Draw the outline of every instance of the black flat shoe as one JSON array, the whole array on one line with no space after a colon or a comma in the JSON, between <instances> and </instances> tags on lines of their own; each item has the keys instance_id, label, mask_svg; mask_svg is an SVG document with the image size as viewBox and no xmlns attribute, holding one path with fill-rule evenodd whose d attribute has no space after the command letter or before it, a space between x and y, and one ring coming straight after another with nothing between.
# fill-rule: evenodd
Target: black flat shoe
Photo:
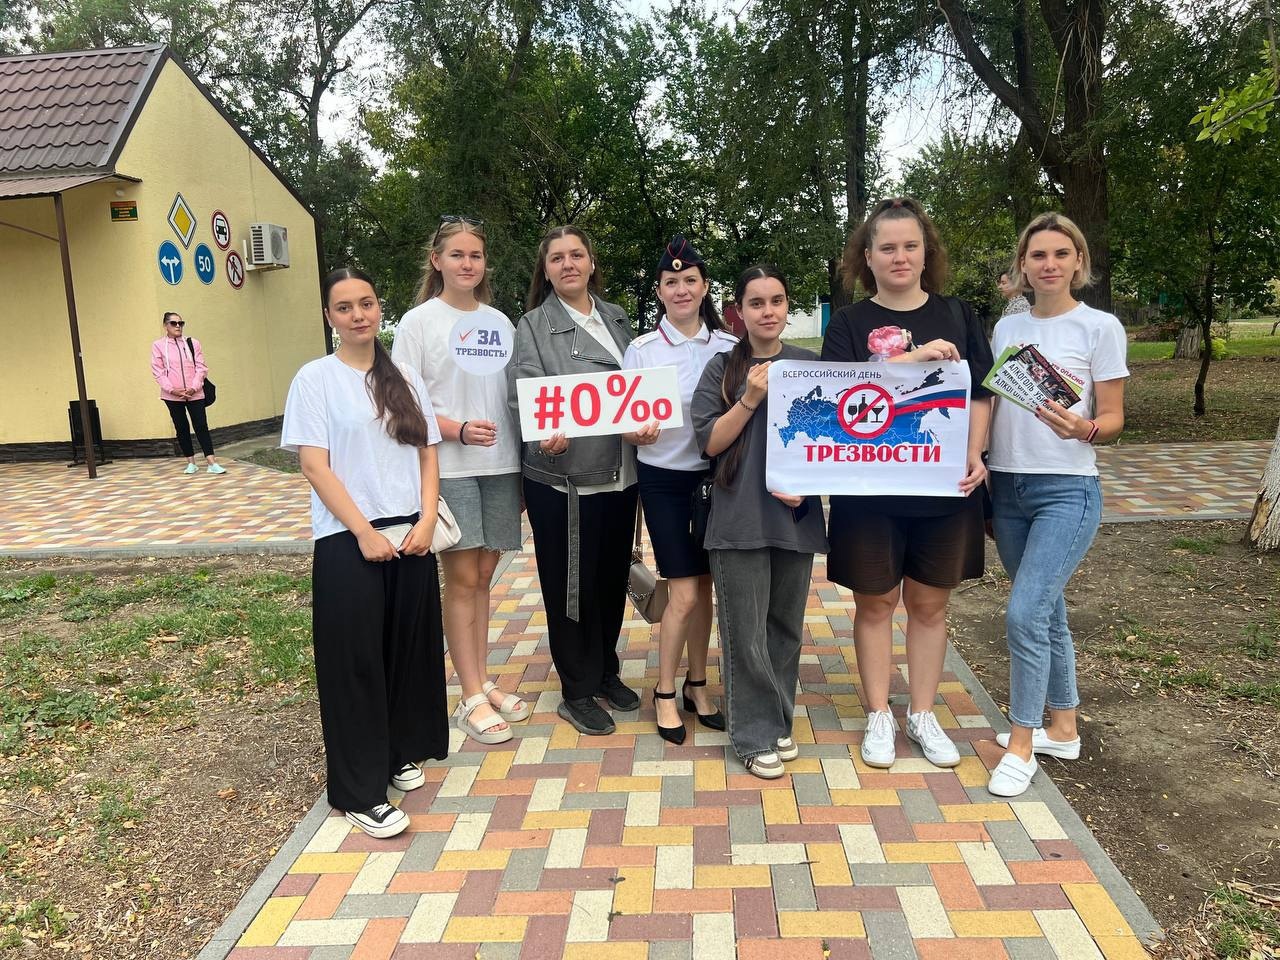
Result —
<instances>
[{"instance_id":1,"label":"black flat shoe","mask_svg":"<svg viewBox=\"0 0 1280 960\"><path fill-rule=\"evenodd\" d=\"M690 687L705 687L707 682L705 678L699 681L692 681L686 676L682 690L684 710L696 714L700 723L710 729L723 732L726 728L726 723L723 713L718 710L711 714L702 714L697 712L696 704L684 690Z\"/></svg>"},{"instance_id":2,"label":"black flat shoe","mask_svg":"<svg viewBox=\"0 0 1280 960\"><path fill-rule=\"evenodd\" d=\"M678 727L667 727L657 724L657 729L660 735L665 741L678 745L684 744L687 733L686 728L682 722ZM655 700L655 712L656 710L656 700L675 700L676 694L674 690L668 693L661 693L655 687L653 693Z\"/></svg>"}]
</instances>

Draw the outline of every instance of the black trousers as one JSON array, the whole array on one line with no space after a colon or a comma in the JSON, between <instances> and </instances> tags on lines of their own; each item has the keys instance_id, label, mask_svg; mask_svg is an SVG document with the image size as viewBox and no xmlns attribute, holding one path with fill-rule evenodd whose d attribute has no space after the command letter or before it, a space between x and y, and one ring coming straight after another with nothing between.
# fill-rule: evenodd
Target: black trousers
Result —
<instances>
[{"instance_id":1,"label":"black trousers","mask_svg":"<svg viewBox=\"0 0 1280 960\"><path fill-rule=\"evenodd\" d=\"M548 625L549 644L565 699L577 699L595 695L603 678L619 674L619 660L616 652L624 611L636 512L637 485L623 491L579 496L579 617L576 622L566 616L569 554L568 543L568 496L550 486L524 478L524 495L533 536L538 573Z\"/></svg>"},{"instance_id":2,"label":"black trousers","mask_svg":"<svg viewBox=\"0 0 1280 960\"><path fill-rule=\"evenodd\" d=\"M207 457L213 455L214 450L208 426L204 399L185 401L167 400L163 400L167 407L176 431L177 440L184 456L189 458L194 455L191 433L193 427L203 454ZM190 416L190 429L187 423Z\"/></svg>"},{"instance_id":3,"label":"black trousers","mask_svg":"<svg viewBox=\"0 0 1280 960\"><path fill-rule=\"evenodd\" d=\"M364 810L386 802L389 777L405 763L448 757L448 722L444 672L444 647L436 557L430 554L374 563L364 559L354 535L345 531L315 541L313 559L313 637L317 683L327 763L329 803L340 811Z\"/></svg>"}]
</instances>

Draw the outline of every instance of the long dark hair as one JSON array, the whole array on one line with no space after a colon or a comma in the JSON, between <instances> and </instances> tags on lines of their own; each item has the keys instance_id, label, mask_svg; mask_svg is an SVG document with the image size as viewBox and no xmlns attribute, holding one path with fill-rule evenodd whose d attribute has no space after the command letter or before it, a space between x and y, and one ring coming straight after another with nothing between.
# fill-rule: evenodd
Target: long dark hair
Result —
<instances>
[{"instance_id":1,"label":"long dark hair","mask_svg":"<svg viewBox=\"0 0 1280 960\"><path fill-rule=\"evenodd\" d=\"M377 419L382 421L388 434L399 443L417 447L426 447L429 441L427 422L412 388L379 340L375 337L373 344L373 363L365 378L366 388L375 405ZM323 281L322 292L327 318L332 290L338 283L348 280L358 280L367 283L377 298L376 287L372 278L362 270L354 267L340 267L330 272Z\"/></svg>"},{"instance_id":2,"label":"long dark hair","mask_svg":"<svg viewBox=\"0 0 1280 960\"><path fill-rule=\"evenodd\" d=\"M598 265L593 243L584 231L575 225L570 224L552 228L543 238L539 245L526 300L526 310L530 311L541 305L553 291L553 286L546 274L545 262L551 243L566 236L573 236L581 240L587 251L593 268L588 281L588 291L603 300L602 272Z\"/></svg>"},{"instance_id":3,"label":"long dark hair","mask_svg":"<svg viewBox=\"0 0 1280 960\"><path fill-rule=\"evenodd\" d=\"M728 354L722 382L722 398L728 410L737 400L738 391L742 389L751 366L752 347L749 335L741 338ZM736 479L748 442L746 427L717 461L716 483L723 487L730 487ZM780 270L772 264L760 263L749 267L741 274L735 286L735 301L740 311L750 282L759 279L774 279L780 282L789 301L790 294L788 282Z\"/></svg>"},{"instance_id":4,"label":"long dark hair","mask_svg":"<svg viewBox=\"0 0 1280 960\"><path fill-rule=\"evenodd\" d=\"M724 329L724 324L709 287L699 307L700 316L707 329L712 331ZM659 296L656 316L660 319L666 315L666 307ZM704 264L700 263L695 265L705 283L708 279L708 274ZM658 281L659 287L663 273L676 271L659 271Z\"/></svg>"},{"instance_id":5,"label":"long dark hair","mask_svg":"<svg viewBox=\"0 0 1280 960\"><path fill-rule=\"evenodd\" d=\"M948 277L948 253L935 225L918 200L909 197L884 199L873 206L866 218L849 236L843 255L841 273L848 292L853 293L855 282L860 282L864 289L873 295L878 291L876 280L866 260L866 251L872 246L880 220L913 219L920 225L925 246L925 258L920 280L922 290L940 295Z\"/></svg>"}]
</instances>

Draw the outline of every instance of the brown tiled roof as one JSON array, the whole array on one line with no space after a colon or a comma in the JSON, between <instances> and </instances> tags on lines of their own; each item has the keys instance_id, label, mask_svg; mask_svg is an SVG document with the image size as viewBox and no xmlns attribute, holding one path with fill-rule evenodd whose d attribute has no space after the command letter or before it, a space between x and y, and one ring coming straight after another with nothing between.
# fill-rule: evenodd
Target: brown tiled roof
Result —
<instances>
[{"instance_id":1,"label":"brown tiled roof","mask_svg":"<svg viewBox=\"0 0 1280 960\"><path fill-rule=\"evenodd\" d=\"M0 58L0 180L5 178L110 172L123 134L128 130L151 77L165 55L162 44L136 47Z\"/></svg>"}]
</instances>

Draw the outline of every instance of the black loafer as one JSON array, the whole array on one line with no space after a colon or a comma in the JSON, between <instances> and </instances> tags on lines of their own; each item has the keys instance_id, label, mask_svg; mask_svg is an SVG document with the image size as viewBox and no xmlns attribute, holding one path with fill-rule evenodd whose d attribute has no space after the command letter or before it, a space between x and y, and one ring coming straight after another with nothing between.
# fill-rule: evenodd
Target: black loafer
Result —
<instances>
[{"instance_id":1,"label":"black loafer","mask_svg":"<svg viewBox=\"0 0 1280 960\"><path fill-rule=\"evenodd\" d=\"M558 715L569 722L581 733L588 735L611 735L616 729L614 722L608 713L591 697L564 700L557 709Z\"/></svg>"},{"instance_id":2,"label":"black loafer","mask_svg":"<svg viewBox=\"0 0 1280 960\"><path fill-rule=\"evenodd\" d=\"M639 707L640 701L639 695L623 684L618 676L611 676L602 680L595 696L606 700L615 709L625 711L633 711Z\"/></svg>"}]
</instances>

